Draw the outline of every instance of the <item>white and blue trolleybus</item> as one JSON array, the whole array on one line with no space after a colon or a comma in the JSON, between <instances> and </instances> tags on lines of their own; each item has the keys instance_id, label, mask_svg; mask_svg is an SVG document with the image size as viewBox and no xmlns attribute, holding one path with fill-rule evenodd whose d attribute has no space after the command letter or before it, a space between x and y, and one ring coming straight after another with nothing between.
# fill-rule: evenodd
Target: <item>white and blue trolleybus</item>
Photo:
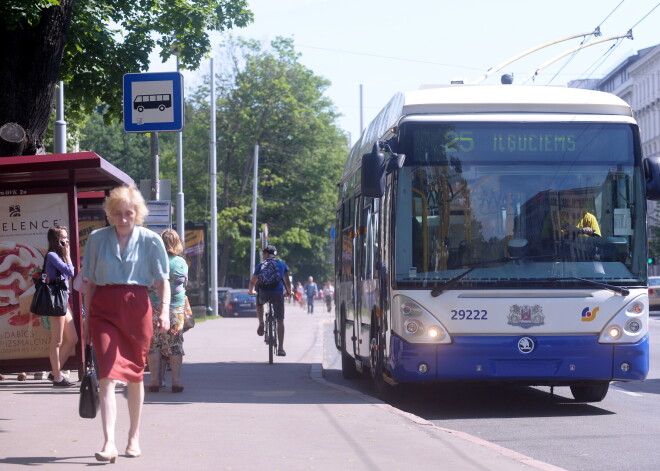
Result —
<instances>
[{"instance_id":1,"label":"white and blue trolleybus","mask_svg":"<svg viewBox=\"0 0 660 471\"><path fill-rule=\"evenodd\" d=\"M649 369L647 268L646 199L660 199L660 160L641 157L639 130L629 105L614 95L595 91L555 87L502 85L494 86L429 87L396 95L367 128L350 153L339 188L336 224L336 345L341 353L343 375L349 378L368 371L381 392L400 383L451 381L501 381L532 385L569 386L577 402L602 401L611 381L643 381Z\"/></svg>"}]
</instances>

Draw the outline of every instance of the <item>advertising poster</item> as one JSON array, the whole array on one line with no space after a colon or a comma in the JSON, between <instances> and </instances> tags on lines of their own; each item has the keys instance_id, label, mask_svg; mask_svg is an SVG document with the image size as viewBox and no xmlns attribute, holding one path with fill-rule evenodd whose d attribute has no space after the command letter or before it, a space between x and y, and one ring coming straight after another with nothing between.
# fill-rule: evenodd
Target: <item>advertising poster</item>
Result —
<instances>
[{"instance_id":1,"label":"advertising poster","mask_svg":"<svg viewBox=\"0 0 660 471\"><path fill-rule=\"evenodd\" d=\"M81 208L78 212L78 225L79 251L81 266L86 244L89 237L93 231L104 227L107 225L105 213L101 206L90 208Z\"/></svg>"},{"instance_id":2,"label":"advertising poster","mask_svg":"<svg viewBox=\"0 0 660 471\"><path fill-rule=\"evenodd\" d=\"M34 285L31 278L33 270L42 268L48 247L47 236L48 229L54 225L69 226L68 215L68 198L66 193L34 194L21 190L0 191L0 360L35 358L48 357L50 333L42 327L40 316L32 315L29 310L34 290Z\"/></svg>"},{"instance_id":3,"label":"advertising poster","mask_svg":"<svg viewBox=\"0 0 660 471\"><path fill-rule=\"evenodd\" d=\"M187 224L185 232L185 258L189 267L188 278L188 284L186 290L187 295L192 306L206 306L207 302L206 261L205 236L205 228L202 224L199 228L194 228L192 224Z\"/></svg>"}]
</instances>

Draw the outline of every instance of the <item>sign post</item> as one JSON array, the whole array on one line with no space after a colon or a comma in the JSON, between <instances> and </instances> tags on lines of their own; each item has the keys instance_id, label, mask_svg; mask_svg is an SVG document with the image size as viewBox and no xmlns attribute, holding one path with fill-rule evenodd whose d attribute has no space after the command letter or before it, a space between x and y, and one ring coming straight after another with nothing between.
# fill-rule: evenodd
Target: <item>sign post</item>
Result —
<instances>
[{"instance_id":1,"label":"sign post","mask_svg":"<svg viewBox=\"0 0 660 471\"><path fill-rule=\"evenodd\" d=\"M180 72L163 72L161 73L143 73L139 74L133 73L124 75L123 105L124 115L124 131L129 132L182 131L184 123L183 78Z\"/></svg>"}]
</instances>

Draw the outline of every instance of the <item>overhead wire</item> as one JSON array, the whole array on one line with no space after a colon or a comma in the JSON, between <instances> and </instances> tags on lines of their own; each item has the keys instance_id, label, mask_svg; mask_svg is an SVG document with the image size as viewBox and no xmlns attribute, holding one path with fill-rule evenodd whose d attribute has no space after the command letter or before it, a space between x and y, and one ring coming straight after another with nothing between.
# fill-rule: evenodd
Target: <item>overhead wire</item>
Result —
<instances>
[{"instance_id":1,"label":"overhead wire","mask_svg":"<svg viewBox=\"0 0 660 471\"><path fill-rule=\"evenodd\" d=\"M565 62L561 67L555 74L548 82L548 84L552 83L554 80L575 57L579 51L575 51ZM596 29L600 30L600 28L612 15L626 0L621 0L617 6L597 25ZM593 34L585 37L579 44L582 45L589 41Z\"/></svg>"},{"instance_id":2,"label":"overhead wire","mask_svg":"<svg viewBox=\"0 0 660 471\"><path fill-rule=\"evenodd\" d=\"M578 77L578 80L583 78L587 79L598 70L599 67L602 66L605 61L614 51L617 48L623 43L623 39L624 38L620 39L612 46L602 56L595 60L593 64L587 68L587 69L583 74ZM629 29L630 32L643 21L656 9L660 6L660 2L659 2ZM626 0L622 0L622 1L615 9L622 3ZM609 18L610 14L606 19Z\"/></svg>"},{"instance_id":3,"label":"overhead wire","mask_svg":"<svg viewBox=\"0 0 660 471\"><path fill-rule=\"evenodd\" d=\"M577 80L587 79L597 71L606 61L612 54L623 42L624 38L620 38L600 57L584 72L579 76L578 76Z\"/></svg>"},{"instance_id":4,"label":"overhead wire","mask_svg":"<svg viewBox=\"0 0 660 471\"><path fill-rule=\"evenodd\" d=\"M398 57L352 51L337 49L320 47L303 45L297 45L297 47L311 49L355 55L372 57L393 60L416 63L435 65L446 67L463 69L474 70L482 70L479 68L459 65L434 62Z\"/></svg>"},{"instance_id":5,"label":"overhead wire","mask_svg":"<svg viewBox=\"0 0 660 471\"><path fill-rule=\"evenodd\" d=\"M640 23L650 15L654 10L660 6L660 2L658 2L655 7L654 7L642 18L629 29L634 29Z\"/></svg>"}]
</instances>

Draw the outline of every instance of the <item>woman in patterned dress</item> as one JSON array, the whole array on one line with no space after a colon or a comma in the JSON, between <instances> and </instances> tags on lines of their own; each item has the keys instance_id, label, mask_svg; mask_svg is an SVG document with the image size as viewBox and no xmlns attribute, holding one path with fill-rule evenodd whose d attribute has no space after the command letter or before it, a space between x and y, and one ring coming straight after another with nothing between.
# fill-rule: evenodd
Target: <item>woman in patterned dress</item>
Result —
<instances>
[{"instance_id":1,"label":"woman in patterned dress","mask_svg":"<svg viewBox=\"0 0 660 471\"><path fill-rule=\"evenodd\" d=\"M150 372L150 383L147 389L151 392L158 392L161 384L159 375L162 371L160 363L169 359L172 377L172 393L182 392L184 388L180 382L180 374L182 366L182 358L184 354L183 345L183 329L185 305L185 288L188 277L188 267L185 259L181 257L183 250L182 243L176 231L168 229L161 234L169 259L169 280L171 295L171 302L169 307L170 329L166 332L159 332L154 327L154 334L151 340L149 354L147 358ZM150 295L153 307L153 321L155 327L161 313L160 308L161 304L157 292L151 290Z\"/></svg>"}]
</instances>

